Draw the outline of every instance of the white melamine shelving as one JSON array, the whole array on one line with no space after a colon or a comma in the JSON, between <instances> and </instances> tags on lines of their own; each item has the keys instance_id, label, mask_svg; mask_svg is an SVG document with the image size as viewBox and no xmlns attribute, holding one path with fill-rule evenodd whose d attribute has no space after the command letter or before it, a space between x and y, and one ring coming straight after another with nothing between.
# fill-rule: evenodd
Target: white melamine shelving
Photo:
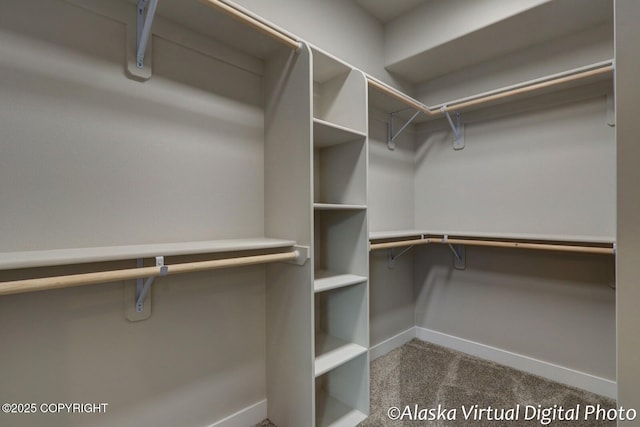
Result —
<instances>
[{"instance_id":1,"label":"white melamine shelving","mask_svg":"<svg viewBox=\"0 0 640 427\"><path fill-rule=\"evenodd\" d=\"M400 238L415 237L419 238L426 233L421 230L398 230L396 231L380 231L376 232L370 231L369 236L370 240L379 240Z\"/></svg>"},{"instance_id":2,"label":"white melamine shelving","mask_svg":"<svg viewBox=\"0 0 640 427\"><path fill-rule=\"evenodd\" d=\"M366 134L362 132L322 120L320 119L314 118L313 122L314 134L314 147L326 147L351 141L359 139L366 138Z\"/></svg>"},{"instance_id":3,"label":"white melamine shelving","mask_svg":"<svg viewBox=\"0 0 640 427\"><path fill-rule=\"evenodd\" d=\"M346 204L332 203L314 203L314 209L317 210L364 210L368 207L365 205Z\"/></svg>"},{"instance_id":4,"label":"white melamine shelving","mask_svg":"<svg viewBox=\"0 0 640 427\"><path fill-rule=\"evenodd\" d=\"M328 395L320 395L317 399L316 407L317 417L316 427L350 427L355 426L366 419L367 415L360 411L351 407Z\"/></svg>"},{"instance_id":5,"label":"white melamine shelving","mask_svg":"<svg viewBox=\"0 0 640 427\"><path fill-rule=\"evenodd\" d=\"M314 147L313 171L314 175L314 202L319 204L336 205L366 205L366 191L367 185L366 178L366 137L360 138L339 144L321 147Z\"/></svg>"},{"instance_id":6,"label":"white melamine shelving","mask_svg":"<svg viewBox=\"0 0 640 427\"><path fill-rule=\"evenodd\" d=\"M346 341L327 334L316 334L315 341L316 348L315 369L315 377L319 376L367 352L367 348L361 345Z\"/></svg>"},{"instance_id":7,"label":"white melamine shelving","mask_svg":"<svg viewBox=\"0 0 640 427\"><path fill-rule=\"evenodd\" d=\"M315 293L317 293L361 283L367 281L367 277L353 274L340 274L325 270L315 272L314 289Z\"/></svg>"},{"instance_id":8,"label":"white melamine shelving","mask_svg":"<svg viewBox=\"0 0 640 427\"><path fill-rule=\"evenodd\" d=\"M235 239L151 244L62 249L0 253L0 269L12 269L99 262L143 258L157 256L169 256L218 253L283 248L293 246L296 242L289 240L262 238L253 239Z\"/></svg>"},{"instance_id":9,"label":"white melamine shelving","mask_svg":"<svg viewBox=\"0 0 640 427\"><path fill-rule=\"evenodd\" d=\"M316 427L323 427L327 426L336 427L353 427L366 418L369 410L369 400L368 377L369 373L368 358L368 351L321 375L316 378Z\"/></svg>"},{"instance_id":10,"label":"white melamine shelving","mask_svg":"<svg viewBox=\"0 0 640 427\"><path fill-rule=\"evenodd\" d=\"M368 376L368 249L367 222L367 181L368 133L366 104L367 94L367 82L363 74L320 50L313 48L313 78L314 84L313 145L314 277L314 291L316 415L316 426L336 426L353 427L366 418L369 405Z\"/></svg>"}]
</instances>

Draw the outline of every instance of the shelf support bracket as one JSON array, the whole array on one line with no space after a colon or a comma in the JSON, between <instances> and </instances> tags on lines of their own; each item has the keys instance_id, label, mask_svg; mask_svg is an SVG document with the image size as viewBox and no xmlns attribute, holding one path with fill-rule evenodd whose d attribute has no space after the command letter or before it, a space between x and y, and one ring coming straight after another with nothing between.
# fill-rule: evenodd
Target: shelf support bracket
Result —
<instances>
[{"instance_id":1,"label":"shelf support bracket","mask_svg":"<svg viewBox=\"0 0 640 427\"><path fill-rule=\"evenodd\" d=\"M144 303L146 298L149 293L151 286L154 282L155 276L144 279L140 278L136 280L136 312L141 314L144 310ZM166 275L168 271L168 267L164 265L164 256L156 256L156 266L161 267L160 277ZM137 266L142 268L142 259L137 259Z\"/></svg>"},{"instance_id":2,"label":"shelf support bracket","mask_svg":"<svg viewBox=\"0 0 640 427\"><path fill-rule=\"evenodd\" d=\"M453 150L460 150L465 147L464 136L464 128L461 124L460 113L456 111L456 123L454 124L446 105L445 105L440 108L440 110L446 117L453 131L454 135Z\"/></svg>"},{"instance_id":3,"label":"shelf support bracket","mask_svg":"<svg viewBox=\"0 0 640 427\"><path fill-rule=\"evenodd\" d=\"M158 0L138 0L137 7L137 33L136 56L136 66L141 69L144 68L144 59L151 33L151 28L157 6ZM147 10L145 15L145 9Z\"/></svg>"},{"instance_id":4,"label":"shelf support bracket","mask_svg":"<svg viewBox=\"0 0 640 427\"><path fill-rule=\"evenodd\" d=\"M388 267L389 269L393 269L395 265L395 260L397 259L414 247L413 245L407 247L402 250L396 255L394 255L394 250L392 247L389 251L388 260Z\"/></svg>"},{"instance_id":5,"label":"shelf support bracket","mask_svg":"<svg viewBox=\"0 0 640 427\"><path fill-rule=\"evenodd\" d=\"M420 110L416 111L408 121L396 132L394 132L394 117L400 112L405 110L390 113L390 116L388 130L388 147L391 151L395 150L396 145L395 144L395 140L412 122L420 113Z\"/></svg>"},{"instance_id":6,"label":"shelf support bracket","mask_svg":"<svg viewBox=\"0 0 640 427\"><path fill-rule=\"evenodd\" d=\"M466 268L466 253L464 245L455 245L447 243L448 237L446 234L443 238L442 243L447 245L452 252L454 256L454 267L457 269L462 270Z\"/></svg>"}]
</instances>

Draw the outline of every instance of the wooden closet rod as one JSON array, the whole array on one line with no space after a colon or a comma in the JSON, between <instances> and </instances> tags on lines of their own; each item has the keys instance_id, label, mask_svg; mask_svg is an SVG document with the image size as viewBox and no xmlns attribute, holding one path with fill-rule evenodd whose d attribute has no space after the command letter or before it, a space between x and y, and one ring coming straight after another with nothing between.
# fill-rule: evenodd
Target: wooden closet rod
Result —
<instances>
[{"instance_id":1,"label":"wooden closet rod","mask_svg":"<svg viewBox=\"0 0 640 427\"><path fill-rule=\"evenodd\" d=\"M431 243L426 239L415 239L411 240L404 240L388 242L378 243L372 243L370 246L370 250L390 249L400 247L404 247L417 245L421 245Z\"/></svg>"},{"instance_id":2,"label":"wooden closet rod","mask_svg":"<svg viewBox=\"0 0 640 427\"><path fill-rule=\"evenodd\" d=\"M489 95L479 97L460 102L455 102L443 105L444 111L459 111L465 108L510 97L542 89L561 84L588 78L613 71L613 65L609 64L589 70L551 79L537 83L530 84L520 87ZM433 108L430 114L434 114L442 110Z\"/></svg>"},{"instance_id":3,"label":"wooden closet rod","mask_svg":"<svg viewBox=\"0 0 640 427\"><path fill-rule=\"evenodd\" d=\"M297 49L300 45L298 41L275 28L241 10L228 2L221 0L200 0L203 2L216 8L244 24L249 26L279 42L293 49Z\"/></svg>"},{"instance_id":4,"label":"wooden closet rod","mask_svg":"<svg viewBox=\"0 0 640 427\"><path fill-rule=\"evenodd\" d=\"M5 295L80 286L135 279L190 272L218 269L295 260L299 255L299 251L231 258L216 260L176 264L162 267L157 266L118 270L52 277L39 278L4 282L0 283L0 295Z\"/></svg>"},{"instance_id":5,"label":"wooden closet rod","mask_svg":"<svg viewBox=\"0 0 640 427\"><path fill-rule=\"evenodd\" d=\"M464 239L442 239L428 238L429 243L456 244L471 246L479 246L528 249L554 251L569 252L602 254L614 254L614 248L586 246L553 244L534 243L503 241L482 240Z\"/></svg>"},{"instance_id":6,"label":"wooden closet rod","mask_svg":"<svg viewBox=\"0 0 640 427\"><path fill-rule=\"evenodd\" d=\"M459 111L465 108L505 98L530 92L561 84L579 80L595 76L613 71L613 65L609 63L589 70L563 76L515 88L492 94L481 96L463 101L454 101L449 104L445 104L441 107L428 107L423 104L389 86L369 76L367 78L369 85L374 88L404 103L408 106L425 114L431 116L435 116L442 114L446 111Z\"/></svg>"},{"instance_id":7,"label":"wooden closet rod","mask_svg":"<svg viewBox=\"0 0 640 427\"><path fill-rule=\"evenodd\" d=\"M400 241L377 243L369 245L371 250L387 249L410 246L434 243L445 244L457 244L471 246L479 246L528 249L554 251L601 254L615 254L614 248L606 247L587 246L534 243L487 240L461 239L423 238L425 239L404 240Z\"/></svg>"}]
</instances>

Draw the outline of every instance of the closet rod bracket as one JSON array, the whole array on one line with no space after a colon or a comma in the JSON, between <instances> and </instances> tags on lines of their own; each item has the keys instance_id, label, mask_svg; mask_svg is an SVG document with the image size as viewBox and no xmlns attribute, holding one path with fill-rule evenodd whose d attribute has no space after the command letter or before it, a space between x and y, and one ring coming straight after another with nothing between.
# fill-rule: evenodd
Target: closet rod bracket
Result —
<instances>
[{"instance_id":1,"label":"closet rod bracket","mask_svg":"<svg viewBox=\"0 0 640 427\"><path fill-rule=\"evenodd\" d=\"M137 23L136 66L141 69L144 68L144 60L151 33L151 28L157 6L158 0L138 0L137 7Z\"/></svg>"},{"instance_id":2,"label":"closet rod bracket","mask_svg":"<svg viewBox=\"0 0 640 427\"><path fill-rule=\"evenodd\" d=\"M310 248L307 246L302 246L294 245L293 248L297 254L296 258L292 260L286 262L288 263L301 266L305 264L310 257Z\"/></svg>"},{"instance_id":3,"label":"closet rod bracket","mask_svg":"<svg viewBox=\"0 0 640 427\"><path fill-rule=\"evenodd\" d=\"M396 132L394 132L394 119L397 114L401 112L407 110L403 110L399 111L390 113L389 123L388 128L388 147L391 151L395 150L396 145L395 140L412 122L420 113L422 111L416 111L400 129Z\"/></svg>"},{"instance_id":4,"label":"closet rod bracket","mask_svg":"<svg viewBox=\"0 0 640 427\"><path fill-rule=\"evenodd\" d=\"M393 269L395 265L395 260L397 259L414 247L413 245L412 245L405 248L398 253L398 254L394 255L394 250L393 248L389 249L388 262L388 267L389 269Z\"/></svg>"},{"instance_id":5,"label":"closet rod bracket","mask_svg":"<svg viewBox=\"0 0 640 427\"><path fill-rule=\"evenodd\" d=\"M460 150L465 147L464 136L464 128L461 123L460 116L460 112L456 112L456 122L455 125L448 110L446 105L444 105L439 109L445 115L450 126L453 131L454 135L453 150Z\"/></svg>"}]
</instances>

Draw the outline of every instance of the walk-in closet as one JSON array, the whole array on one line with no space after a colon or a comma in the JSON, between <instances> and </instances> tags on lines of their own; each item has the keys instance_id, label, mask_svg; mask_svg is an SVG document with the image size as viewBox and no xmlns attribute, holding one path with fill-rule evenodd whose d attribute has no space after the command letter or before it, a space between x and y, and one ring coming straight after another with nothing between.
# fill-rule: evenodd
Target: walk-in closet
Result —
<instances>
[{"instance_id":1,"label":"walk-in closet","mask_svg":"<svg viewBox=\"0 0 640 427\"><path fill-rule=\"evenodd\" d=\"M462 418L468 407L510 409L513 425L540 425L541 417L527 418L529 407L602 406L602 419L578 411L563 422L584 426L636 426L640 409L637 315L640 243L638 194L638 50L640 7L634 0L397 0L1 0L0 5L0 342L0 426L373 427L403 424L493 426L490 418ZM449 420L416 419L418 409L448 408Z\"/></svg>"}]
</instances>

